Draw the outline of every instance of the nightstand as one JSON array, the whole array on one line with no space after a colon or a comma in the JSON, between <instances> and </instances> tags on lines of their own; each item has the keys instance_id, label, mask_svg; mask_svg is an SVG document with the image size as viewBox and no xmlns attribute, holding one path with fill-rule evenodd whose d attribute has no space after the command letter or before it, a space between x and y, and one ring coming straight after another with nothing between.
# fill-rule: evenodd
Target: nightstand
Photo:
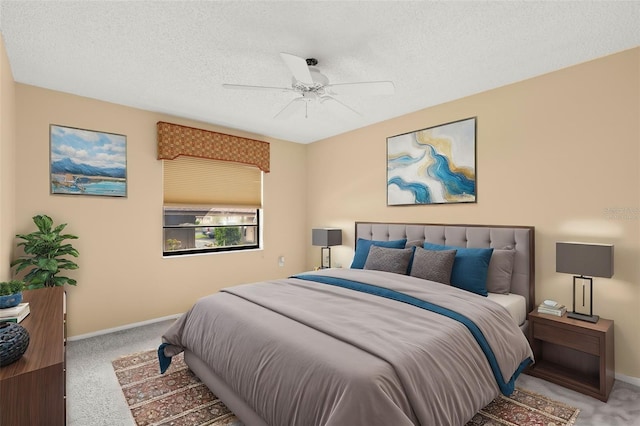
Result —
<instances>
[{"instance_id":1,"label":"nightstand","mask_svg":"<svg viewBox=\"0 0 640 426\"><path fill-rule=\"evenodd\" d=\"M525 372L533 376L541 378L606 402L613 386L615 370L614 361L614 338L613 321L602 318L595 324L569 318L539 313L534 311L529 314L529 338L535 357L535 364Z\"/></svg>"}]
</instances>

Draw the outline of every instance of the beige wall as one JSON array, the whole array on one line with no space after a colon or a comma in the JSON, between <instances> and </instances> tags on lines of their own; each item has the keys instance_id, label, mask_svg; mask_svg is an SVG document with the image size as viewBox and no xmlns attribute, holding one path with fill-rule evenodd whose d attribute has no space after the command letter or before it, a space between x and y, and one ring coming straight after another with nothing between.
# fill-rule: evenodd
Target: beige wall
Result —
<instances>
[{"instance_id":1,"label":"beige wall","mask_svg":"<svg viewBox=\"0 0 640 426\"><path fill-rule=\"evenodd\" d=\"M15 159L15 85L2 38L0 36L0 282L11 278L9 264L11 260L14 237L13 231L15 226L14 219L15 189L14 181Z\"/></svg>"},{"instance_id":2,"label":"beige wall","mask_svg":"<svg viewBox=\"0 0 640 426\"><path fill-rule=\"evenodd\" d=\"M309 191L308 226L334 226L343 228L345 245L332 250L334 264L350 265L354 243L354 220L412 222L532 225L536 227L536 300L556 299L570 306L572 299L572 277L555 272L555 242L565 240L615 243L615 274L612 279L594 278L594 313L615 320L616 372L640 379L640 237L639 219L640 199L640 47L614 55L410 114L309 145ZM474 116L477 120L477 178L478 202L474 204L386 207L386 137ZM307 266L318 264L318 248L309 246ZM614 217L607 212L615 208L629 209L628 217Z\"/></svg>"},{"instance_id":3,"label":"beige wall","mask_svg":"<svg viewBox=\"0 0 640 426\"><path fill-rule=\"evenodd\" d=\"M15 233L33 231L32 216L41 213L50 215L56 223L68 223L67 231L80 237L74 244L81 254L77 262L81 268L68 274L78 280L78 286L68 289L68 330L70 337L183 312L199 297L212 293L225 286L284 276L303 270L305 265L306 235L306 146L298 144L271 139L169 116L20 84L16 84L17 125L15 186L17 193ZM271 171L264 177L264 250L204 255L162 259L162 199L161 162L156 159L156 121L165 121L269 141L271 148ZM49 127L50 123L127 135L128 198L49 195ZM278 267L278 258L285 255L285 267Z\"/></svg>"}]
</instances>

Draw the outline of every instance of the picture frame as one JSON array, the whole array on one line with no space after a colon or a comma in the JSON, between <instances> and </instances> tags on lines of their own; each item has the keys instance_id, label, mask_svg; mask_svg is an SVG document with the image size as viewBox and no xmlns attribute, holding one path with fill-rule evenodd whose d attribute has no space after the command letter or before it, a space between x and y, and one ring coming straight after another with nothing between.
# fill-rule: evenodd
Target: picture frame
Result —
<instances>
[{"instance_id":1,"label":"picture frame","mask_svg":"<svg viewBox=\"0 0 640 426\"><path fill-rule=\"evenodd\" d=\"M477 203L476 170L476 117L471 117L387 138L387 206L397 206L431 204Z\"/></svg>"},{"instance_id":2,"label":"picture frame","mask_svg":"<svg viewBox=\"0 0 640 426\"><path fill-rule=\"evenodd\" d=\"M78 128L54 124L50 124L50 194L120 197L127 197L127 170L126 135Z\"/></svg>"}]
</instances>

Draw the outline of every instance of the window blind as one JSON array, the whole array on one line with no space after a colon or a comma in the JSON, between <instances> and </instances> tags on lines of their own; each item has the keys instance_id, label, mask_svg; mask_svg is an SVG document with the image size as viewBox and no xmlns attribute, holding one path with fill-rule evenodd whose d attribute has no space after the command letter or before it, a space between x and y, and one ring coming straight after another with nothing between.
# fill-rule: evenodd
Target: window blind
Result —
<instances>
[{"instance_id":1,"label":"window blind","mask_svg":"<svg viewBox=\"0 0 640 426\"><path fill-rule=\"evenodd\" d=\"M163 160L163 190L164 204L212 205L262 208L262 171L255 167L237 163L184 156L180 156L172 160Z\"/></svg>"}]
</instances>

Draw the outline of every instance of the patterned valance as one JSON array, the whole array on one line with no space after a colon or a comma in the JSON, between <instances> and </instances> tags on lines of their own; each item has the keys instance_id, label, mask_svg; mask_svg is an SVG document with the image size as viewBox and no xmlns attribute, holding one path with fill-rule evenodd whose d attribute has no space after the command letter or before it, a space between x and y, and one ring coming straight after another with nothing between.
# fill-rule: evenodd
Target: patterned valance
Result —
<instances>
[{"instance_id":1,"label":"patterned valance","mask_svg":"<svg viewBox=\"0 0 640 426\"><path fill-rule=\"evenodd\" d=\"M266 142L229 135L165 122L157 122L158 138L158 159L174 159L180 155L241 163L255 166L265 172L270 172L270 145Z\"/></svg>"}]
</instances>

